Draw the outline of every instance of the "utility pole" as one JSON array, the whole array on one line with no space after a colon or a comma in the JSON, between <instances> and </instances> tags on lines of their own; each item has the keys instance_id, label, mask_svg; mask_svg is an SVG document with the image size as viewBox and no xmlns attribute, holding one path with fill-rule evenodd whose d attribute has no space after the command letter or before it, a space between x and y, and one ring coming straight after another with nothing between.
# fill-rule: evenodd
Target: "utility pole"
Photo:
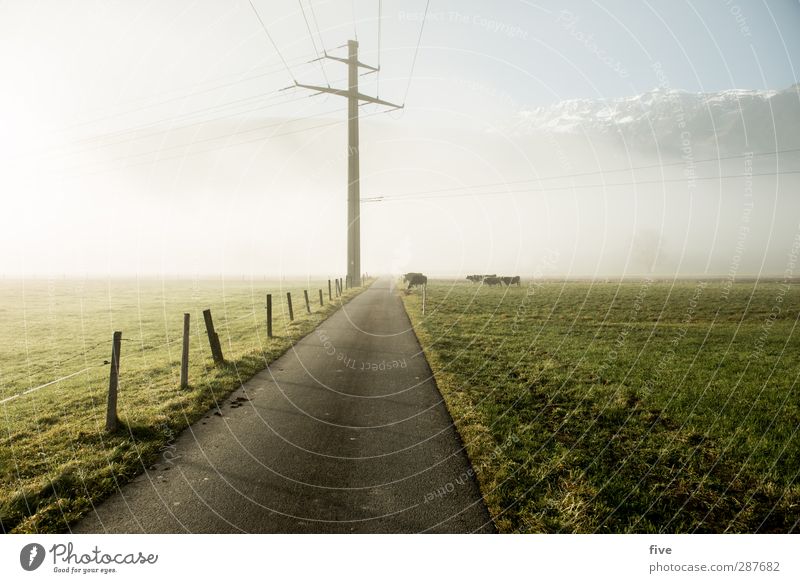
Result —
<instances>
[{"instance_id":1,"label":"utility pole","mask_svg":"<svg viewBox=\"0 0 800 583\"><path fill-rule=\"evenodd\" d=\"M361 102L372 103L401 109L402 106L359 93L358 86L359 69L363 68L375 73L380 69L361 63L358 59L358 41L350 39L347 43L348 57L344 58L332 56L326 53L316 61L325 58L348 64L348 90L296 83L294 86L348 98L348 159L347 272L351 286L361 286L360 204L359 131L359 106Z\"/></svg>"}]
</instances>

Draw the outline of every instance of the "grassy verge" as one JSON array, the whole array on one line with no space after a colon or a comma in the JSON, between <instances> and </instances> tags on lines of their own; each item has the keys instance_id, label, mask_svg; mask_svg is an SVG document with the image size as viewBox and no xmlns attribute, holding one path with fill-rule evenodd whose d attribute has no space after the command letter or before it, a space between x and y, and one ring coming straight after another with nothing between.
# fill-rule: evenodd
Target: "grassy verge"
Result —
<instances>
[{"instance_id":1,"label":"grassy verge","mask_svg":"<svg viewBox=\"0 0 800 583\"><path fill-rule=\"evenodd\" d=\"M421 298L416 292L403 299L455 422L463 438L492 516L501 532L787 532L797 530L800 513L800 439L799 336L796 326L800 311L800 289L780 283L750 283L696 282L664 283L646 281L617 284L565 283L525 284L520 288L492 288L440 282L429 285L426 315L421 314Z\"/></svg>"},{"instance_id":2,"label":"grassy verge","mask_svg":"<svg viewBox=\"0 0 800 583\"><path fill-rule=\"evenodd\" d=\"M327 282L211 281L59 281L2 281L0 289L0 400L8 399L0 412L0 529L4 532L62 532L100 501L153 462L174 437L319 324L341 305L341 301L328 302ZM123 426L114 436L103 432L111 345L112 330L123 330L120 370L119 413ZM204 308L211 308L226 360L225 366L213 367L202 316ZM178 388L183 312L191 313L189 389ZM273 293L274 339L266 339L265 293ZM286 291L292 294L295 320L290 323L286 309ZM307 315L302 290L308 288L313 312ZM346 302L362 289L347 290L341 299ZM25 394L20 393L66 376L67 378ZM319 307L318 289L324 289L325 307Z\"/></svg>"}]
</instances>

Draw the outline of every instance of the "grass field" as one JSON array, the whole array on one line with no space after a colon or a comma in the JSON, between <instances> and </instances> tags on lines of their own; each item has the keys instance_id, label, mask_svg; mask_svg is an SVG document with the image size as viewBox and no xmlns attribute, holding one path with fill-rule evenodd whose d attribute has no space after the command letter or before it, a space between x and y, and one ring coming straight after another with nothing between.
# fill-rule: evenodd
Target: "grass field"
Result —
<instances>
[{"instance_id":1,"label":"grass field","mask_svg":"<svg viewBox=\"0 0 800 583\"><path fill-rule=\"evenodd\" d=\"M439 281L428 286L426 315L422 316L419 291L403 298L474 467L490 510L501 532L797 532L800 515L800 387L800 330L796 329L800 306L800 288L782 283L672 282L578 283L522 283L522 287L499 288Z\"/></svg>"},{"instance_id":2,"label":"grass field","mask_svg":"<svg viewBox=\"0 0 800 583\"><path fill-rule=\"evenodd\" d=\"M155 460L181 430L207 413L238 386L314 328L338 306L328 303L327 281L294 282L227 280L121 281L54 279L50 280L0 281L0 399L2 407L0 461L0 529L5 532L60 532L116 488ZM104 434L105 410L112 331L123 331L120 368L119 413L124 426L116 435ZM179 389L183 312L192 314L189 389ZM220 367L213 367L201 311L210 307L227 363ZM266 339L265 293L273 293L274 339ZM286 291L292 292L295 321L290 323L286 311ZM309 288L313 314L307 316L302 291ZM70 377L15 398L18 394L65 376ZM324 288L325 308L319 309L318 288ZM359 291L347 290L344 301Z\"/></svg>"}]
</instances>

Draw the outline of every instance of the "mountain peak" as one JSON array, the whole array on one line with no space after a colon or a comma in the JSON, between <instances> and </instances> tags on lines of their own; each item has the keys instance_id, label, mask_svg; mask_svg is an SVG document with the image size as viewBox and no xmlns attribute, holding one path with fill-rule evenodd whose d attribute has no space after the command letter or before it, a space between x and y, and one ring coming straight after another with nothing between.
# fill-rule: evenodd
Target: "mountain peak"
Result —
<instances>
[{"instance_id":1,"label":"mountain peak","mask_svg":"<svg viewBox=\"0 0 800 583\"><path fill-rule=\"evenodd\" d=\"M660 87L637 95L607 99L599 98L578 98L561 101L548 106L531 108L518 112L516 133L542 133L620 136L630 144L642 146L679 147L682 141L690 140L696 142L710 141L720 144L722 149L757 149L762 142L774 149L776 135L796 143L800 120L800 88L796 85L783 90L729 89L716 92L691 92Z\"/></svg>"}]
</instances>

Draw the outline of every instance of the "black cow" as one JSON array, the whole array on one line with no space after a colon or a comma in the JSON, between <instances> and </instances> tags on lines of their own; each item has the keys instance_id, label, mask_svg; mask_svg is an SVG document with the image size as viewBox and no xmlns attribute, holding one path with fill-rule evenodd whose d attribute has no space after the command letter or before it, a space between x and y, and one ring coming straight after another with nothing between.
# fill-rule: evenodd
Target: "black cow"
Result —
<instances>
[{"instance_id":1,"label":"black cow","mask_svg":"<svg viewBox=\"0 0 800 583\"><path fill-rule=\"evenodd\" d=\"M422 276L424 274L417 272L411 272L404 274L403 278L406 283L410 282L414 277L418 276Z\"/></svg>"},{"instance_id":2,"label":"black cow","mask_svg":"<svg viewBox=\"0 0 800 583\"><path fill-rule=\"evenodd\" d=\"M483 283L484 283L490 286L499 285L502 283L501 278L494 276L487 276L483 278Z\"/></svg>"},{"instance_id":3,"label":"black cow","mask_svg":"<svg viewBox=\"0 0 800 583\"><path fill-rule=\"evenodd\" d=\"M408 288L406 289L411 289L413 287L423 285L427 285L428 278L424 274L420 273L415 273L411 274L406 274L411 276L405 281L408 281Z\"/></svg>"},{"instance_id":4,"label":"black cow","mask_svg":"<svg viewBox=\"0 0 800 583\"><path fill-rule=\"evenodd\" d=\"M520 280L520 276L506 276L499 278L502 282L502 283L508 286L515 284L521 286Z\"/></svg>"}]
</instances>

